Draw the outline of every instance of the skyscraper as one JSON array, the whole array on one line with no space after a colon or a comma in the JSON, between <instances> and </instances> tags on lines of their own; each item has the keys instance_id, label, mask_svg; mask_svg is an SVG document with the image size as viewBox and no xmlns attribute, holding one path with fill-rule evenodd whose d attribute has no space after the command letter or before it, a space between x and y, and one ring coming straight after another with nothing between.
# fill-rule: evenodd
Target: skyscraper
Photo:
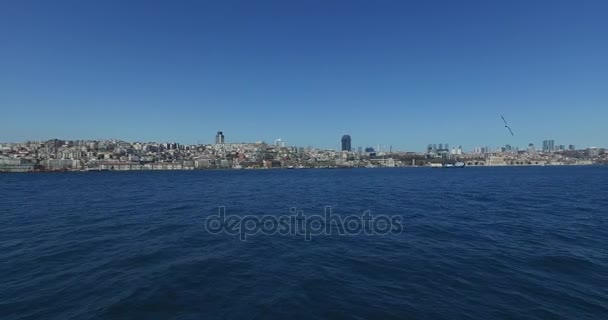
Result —
<instances>
[{"instance_id":1,"label":"skyscraper","mask_svg":"<svg viewBox=\"0 0 608 320\"><path fill-rule=\"evenodd\" d=\"M341 139L341 150L344 151L351 151L351 139L350 135L343 135Z\"/></svg>"},{"instance_id":2,"label":"skyscraper","mask_svg":"<svg viewBox=\"0 0 608 320\"><path fill-rule=\"evenodd\" d=\"M222 131L218 131L215 138L215 143L218 144L224 144L224 135Z\"/></svg>"},{"instance_id":3,"label":"skyscraper","mask_svg":"<svg viewBox=\"0 0 608 320\"><path fill-rule=\"evenodd\" d=\"M543 143L543 151L546 152L551 152L555 151L555 141L553 140L544 140Z\"/></svg>"}]
</instances>

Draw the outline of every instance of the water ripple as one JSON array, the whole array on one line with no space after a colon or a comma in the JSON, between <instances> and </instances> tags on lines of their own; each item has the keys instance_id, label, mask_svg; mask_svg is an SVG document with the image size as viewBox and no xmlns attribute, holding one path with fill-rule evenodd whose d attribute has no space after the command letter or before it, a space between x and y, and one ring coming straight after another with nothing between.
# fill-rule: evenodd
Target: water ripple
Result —
<instances>
[{"instance_id":1,"label":"water ripple","mask_svg":"<svg viewBox=\"0 0 608 320\"><path fill-rule=\"evenodd\" d=\"M415 318L464 319L516 318L521 319L605 319L608 312L608 228L608 201L603 191L608 189L608 167L554 167L550 168L468 168L460 170L395 169L148 172L69 174L0 175L0 310L1 319L261 319L308 318L393 319ZM374 214L402 215L404 233L388 236L318 236L307 242L297 236L253 236L244 242L226 234L212 235L204 231L204 220L225 205L228 214L283 215L295 206L309 214L322 214L326 205L333 206L333 212L342 217L370 210Z\"/></svg>"}]
</instances>

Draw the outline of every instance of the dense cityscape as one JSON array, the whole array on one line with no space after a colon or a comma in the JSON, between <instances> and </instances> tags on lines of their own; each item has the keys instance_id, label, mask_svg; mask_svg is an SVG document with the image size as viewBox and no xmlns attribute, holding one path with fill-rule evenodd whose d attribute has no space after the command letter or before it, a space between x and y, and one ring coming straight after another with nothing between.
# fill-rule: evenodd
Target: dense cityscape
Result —
<instances>
[{"instance_id":1,"label":"dense cityscape","mask_svg":"<svg viewBox=\"0 0 608 320\"><path fill-rule=\"evenodd\" d=\"M481 147L465 152L461 146L451 148L448 143L429 144L426 150L419 152L392 151L392 147L381 146L353 149L350 135L344 135L340 141L342 150L329 150L288 146L280 138L272 143L259 142L251 143L227 143L223 132L217 131L214 144L187 145L176 143L136 142L128 142L116 140L94 141L88 140L65 140L31 141L20 143L0 143L0 172L82 171L139 170L178 170L223 169L309 168L396 167L414 166L423 167L440 167L446 163L458 161L470 166L514 166L577 165L608 164L608 154L605 148L593 148L578 149L573 145L556 145L554 140L545 140L538 150L532 142L524 149L508 145L498 148Z\"/></svg>"}]
</instances>

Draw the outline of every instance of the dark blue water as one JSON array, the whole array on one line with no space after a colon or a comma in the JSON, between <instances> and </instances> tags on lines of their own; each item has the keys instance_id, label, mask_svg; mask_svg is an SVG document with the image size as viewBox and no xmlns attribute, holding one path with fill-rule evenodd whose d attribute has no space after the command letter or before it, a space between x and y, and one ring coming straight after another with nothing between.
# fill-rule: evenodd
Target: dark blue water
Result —
<instances>
[{"instance_id":1,"label":"dark blue water","mask_svg":"<svg viewBox=\"0 0 608 320\"><path fill-rule=\"evenodd\" d=\"M521 168L409 169L297 170L30 174L0 174L0 319L292 319L296 318L411 319L608 319L608 167L525 167ZM243 241L231 235L206 233L204 226L206 216L217 214L217 206L225 206L227 214L284 215L294 206L309 214L323 214L323 206L332 206L334 215L353 215L368 210L375 214L402 215L404 232L396 235L318 236L307 242L300 236L254 235Z\"/></svg>"}]
</instances>

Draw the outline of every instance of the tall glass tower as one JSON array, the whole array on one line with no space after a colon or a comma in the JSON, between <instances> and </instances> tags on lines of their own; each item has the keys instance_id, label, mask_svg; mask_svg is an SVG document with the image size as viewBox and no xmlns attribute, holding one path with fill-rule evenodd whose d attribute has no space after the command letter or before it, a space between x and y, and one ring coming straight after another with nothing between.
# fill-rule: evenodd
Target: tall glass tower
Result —
<instances>
[{"instance_id":1,"label":"tall glass tower","mask_svg":"<svg viewBox=\"0 0 608 320\"><path fill-rule=\"evenodd\" d=\"M341 146L342 151L351 151L351 139L350 135L343 135L341 139Z\"/></svg>"},{"instance_id":2,"label":"tall glass tower","mask_svg":"<svg viewBox=\"0 0 608 320\"><path fill-rule=\"evenodd\" d=\"M551 152L555 151L555 141L553 140L544 140L543 143L543 151L547 152Z\"/></svg>"},{"instance_id":3,"label":"tall glass tower","mask_svg":"<svg viewBox=\"0 0 608 320\"><path fill-rule=\"evenodd\" d=\"M222 131L218 131L215 138L215 143L218 144L224 144L224 135Z\"/></svg>"}]
</instances>

